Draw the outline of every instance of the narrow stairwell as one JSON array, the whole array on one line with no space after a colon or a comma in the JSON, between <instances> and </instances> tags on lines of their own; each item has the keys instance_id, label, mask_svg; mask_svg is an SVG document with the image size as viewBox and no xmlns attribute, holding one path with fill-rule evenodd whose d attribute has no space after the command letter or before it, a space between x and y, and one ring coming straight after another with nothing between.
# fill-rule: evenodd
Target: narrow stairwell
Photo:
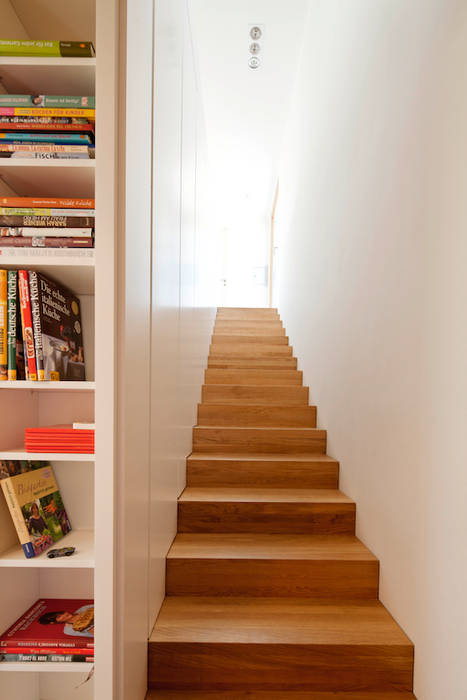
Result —
<instances>
[{"instance_id":1,"label":"narrow stairwell","mask_svg":"<svg viewBox=\"0 0 467 700\"><path fill-rule=\"evenodd\" d=\"M308 393L277 312L272 309L218 309L193 442L193 451L187 460L187 487L179 499L178 533L167 557L166 597L149 641L149 700L403 700L412 700L413 645L378 599L379 560L355 537L355 503L338 490L338 462L326 455L326 431L316 427L316 407L308 405Z\"/></svg>"}]
</instances>

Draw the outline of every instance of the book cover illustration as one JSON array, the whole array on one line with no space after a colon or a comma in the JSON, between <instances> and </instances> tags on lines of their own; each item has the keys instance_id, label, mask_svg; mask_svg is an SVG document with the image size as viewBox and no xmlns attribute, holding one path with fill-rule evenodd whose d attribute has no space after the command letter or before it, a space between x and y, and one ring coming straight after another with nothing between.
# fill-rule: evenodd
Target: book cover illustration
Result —
<instances>
[{"instance_id":1,"label":"book cover illustration","mask_svg":"<svg viewBox=\"0 0 467 700\"><path fill-rule=\"evenodd\" d=\"M95 96L72 96L38 95L8 94L0 94L0 106L8 106L12 107L17 106L48 107L84 107L95 108Z\"/></svg>"},{"instance_id":2,"label":"book cover illustration","mask_svg":"<svg viewBox=\"0 0 467 700\"><path fill-rule=\"evenodd\" d=\"M67 288L45 277L41 273L37 273L37 288L38 314L39 320L36 324L42 335L42 349L45 380L52 380L85 381L84 351L80 307L79 299L72 294Z\"/></svg>"},{"instance_id":3,"label":"book cover illustration","mask_svg":"<svg viewBox=\"0 0 467 700\"><path fill-rule=\"evenodd\" d=\"M55 647L59 649L86 649L91 656L94 650L94 601L90 599L39 599L7 630L0 637L0 653L8 653L9 648L36 648L39 654L41 648L49 649Z\"/></svg>"},{"instance_id":4,"label":"book cover illustration","mask_svg":"<svg viewBox=\"0 0 467 700\"><path fill-rule=\"evenodd\" d=\"M35 557L45 551L72 530L68 517L54 474L52 466L48 464L37 468L37 463L28 463L20 462L13 467L11 462L2 463L2 474L8 471L9 476L1 479L0 483L24 552L27 558ZM17 474L10 476L12 469L19 470Z\"/></svg>"}]
</instances>

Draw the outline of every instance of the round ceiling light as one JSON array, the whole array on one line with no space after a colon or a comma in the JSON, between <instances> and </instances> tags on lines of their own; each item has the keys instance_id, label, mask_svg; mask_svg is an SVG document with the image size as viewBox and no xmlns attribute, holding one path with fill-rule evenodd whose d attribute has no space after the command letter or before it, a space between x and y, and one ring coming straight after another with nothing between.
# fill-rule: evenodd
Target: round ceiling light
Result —
<instances>
[{"instance_id":1,"label":"round ceiling light","mask_svg":"<svg viewBox=\"0 0 467 700\"><path fill-rule=\"evenodd\" d=\"M262 30L257 26L253 26L250 30L250 37L255 41L260 39L262 35Z\"/></svg>"},{"instance_id":2,"label":"round ceiling light","mask_svg":"<svg viewBox=\"0 0 467 700\"><path fill-rule=\"evenodd\" d=\"M250 58L248 63L250 68L255 69L257 69L260 65L260 60L256 57L254 56Z\"/></svg>"}]
</instances>

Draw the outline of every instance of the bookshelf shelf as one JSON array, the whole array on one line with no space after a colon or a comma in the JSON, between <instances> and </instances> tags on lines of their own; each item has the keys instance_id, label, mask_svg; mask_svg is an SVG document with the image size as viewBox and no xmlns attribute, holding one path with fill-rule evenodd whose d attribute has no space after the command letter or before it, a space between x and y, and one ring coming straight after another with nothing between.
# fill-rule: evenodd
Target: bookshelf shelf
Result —
<instances>
[{"instance_id":1,"label":"bookshelf shelf","mask_svg":"<svg viewBox=\"0 0 467 700\"><path fill-rule=\"evenodd\" d=\"M57 673L84 673L88 674L91 670L93 665L92 663L13 663L4 663L0 662L0 672L13 672L50 673L50 672Z\"/></svg>"},{"instance_id":2,"label":"bookshelf shelf","mask_svg":"<svg viewBox=\"0 0 467 700\"><path fill-rule=\"evenodd\" d=\"M0 554L0 568L12 567L40 569L94 569L94 532L91 530L74 530L67 535L56 544L55 548L71 546L76 547L76 551L71 557L62 557L54 559L49 559L46 553L28 560L19 545L9 550L4 553Z\"/></svg>"},{"instance_id":3,"label":"bookshelf shelf","mask_svg":"<svg viewBox=\"0 0 467 700\"><path fill-rule=\"evenodd\" d=\"M96 58L27 57L2 56L0 60L0 79L7 92L14 94L32 94L95 95L95 74Z\"/></svg>"},{"instance_id":4,"label":"bookshelf shelf","mask_svg":"<svg viewBox=\"0 0 467 700\"><path fill-rule=\"evenodd\" d=\"M95 454L73 453L37 453L25 452L23 445L21 447L0 451L0 460L40 460L45 461L86 462L95 462Z\"/></svg>"},{"instance_id":5,"label":"bookshelf shelf","mask_svg":"<svg viewBox=\"0 0 467 700\"><path fill-rule=\"evenodd\" d=\"M86 254L76 254L67 250L59 250L59 255L51 255L43 254L43 250L26 249L17 254L9 255L5 250L0 248L0 268L28 269L32 268L67 286L77 295L94 295L94 270L95 264L94 249L90 249Z\"/></svg>"},{"instance_id":6,"label":"bookshelf shelf","mask_svg":"<svg viewBox=\"0 0 467 700\"><path fill-rule=\"evenodd\" d=\"M41 392L63 392L92 393L95 389L95 382L67 381L49 381L41 382L33 381L20 380L16 381L12 381L0 382L0 390L9 390Z\"/></svg>"},{"instance_id":7,"label":"bookshelf shelf","mask_svg":"<svg viewBox=\"0 0 467 700\"><path fill-rule=\"evenodd\" d=\"M62 159L42 161L43 160L23 159L0 159L0 177L10 189L19 196L30 196L32 192L37 197L48 197L52 191L56 197L69 197L72 191L74 197L81 197L86 198L94 196L94 178L96 166L96 159Z\"/></svg>"}]
</instances>

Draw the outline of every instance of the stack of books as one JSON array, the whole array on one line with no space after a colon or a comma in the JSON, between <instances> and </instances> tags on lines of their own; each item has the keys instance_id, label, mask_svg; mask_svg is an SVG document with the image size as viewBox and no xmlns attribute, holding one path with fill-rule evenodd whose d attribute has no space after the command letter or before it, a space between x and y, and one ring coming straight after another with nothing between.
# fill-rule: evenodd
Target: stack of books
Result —
<instances>
[{"instance_id":1,"label":"stack of books","mask_svg":"<svg viewBox=\"0 0 467 700\"><path fill-rule=\"evenodd\" d=\"M95 199L47 198L14 197L2 197L0 201L0 248L71 248L75 249L90 248L94 246L95 208Z\"/></svg>"},{"instance_id":2,"label":"stack of books","mask_svg":"<svg viewBox=\"0 0 467 700\"><path fill-rule=\"evenodd\" d=\"M85 368L82 325L79 299L67 288L40 273L33 270L0 269L0 381L24 379L32 381L61 381L85 381Z\"/></svg>"},{"instance_id":3,"label":"stack of books","mask_svg":"<svg viewBox=\"0 0 467 700\"><path fill-rule=\"evenodd\" d=\"M61 662L65 663L78 662L94 663L94 601L90 599L38 599L0 638L0 662Z\"/></svg>"},{"instance_id":4,"label":"stack of books","mask_svg":"<svg viewBox=\"0 0 467 700\"><path fill-rule=\"evenodd\" d=\"M58 425L25 429L25 448L26 452L37 453L76 453L93 454L95 442L94 438L95 432L94 427L87 429L79 424L71 424L67 425Z\"/></svg>"},{"instance_id":5,"label":"stack of books","mask_svg":"<svg viewBox=\"0 0 467 700\"><path fill-rule=\"evenodd\" d=\"M52 466L48 462L36 461L9 460L0 462L0 484L24 554L28 559L36 557L44 552L70 532L72 528L55 478Z\"/></svg>"},{"instance_id":6,"label":"stack of books","mask_svg":"<svg viewBox=\"0 0 467 700\"><path fill-rule=\"evenodd\" d=\"M0 158L60 159L67 158L94 158L94 142L95 98L90 96L65 96L0 94Z\"/></svg>"}]
</instances>

